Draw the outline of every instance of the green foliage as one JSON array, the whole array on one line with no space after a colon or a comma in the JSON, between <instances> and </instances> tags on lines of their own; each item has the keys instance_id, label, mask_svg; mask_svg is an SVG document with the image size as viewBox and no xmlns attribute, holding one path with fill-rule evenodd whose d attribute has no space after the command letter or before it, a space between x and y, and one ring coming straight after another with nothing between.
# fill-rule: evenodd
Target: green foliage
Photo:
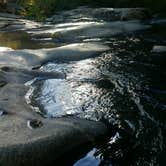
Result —
<instances>
[{"instance_id":1,"label":"green foliage","mask_svg":"<svg viewBox=\"0 0 166 166\"><path fill-rule=\"evenodd\" d=\"M56 0L19 0L19 2L18 2L24 9L25 10L21 11L21 14L30 18L36 19L40 21L45 19L45 18L49 13L53 12L52 9L53 11L53 7L55 4Z\"/></svg>"},{"instance_id":2,"label":"green foliage","mask_svg":"<svg viewBox=\"0 0 166 166\"><path fill-rule=\"evenodd\" d=\"M57 10L68 9L79 6L80 5L85 5L86 0L22 0L18 0L18 2L24 9L25 10L21 11L21 14L29 18L36 19L40 21L44 20L45 18L46 17L50 15L55 11ZM82 2L84 1L84 3Z\"/></svg>"}]
</instances>

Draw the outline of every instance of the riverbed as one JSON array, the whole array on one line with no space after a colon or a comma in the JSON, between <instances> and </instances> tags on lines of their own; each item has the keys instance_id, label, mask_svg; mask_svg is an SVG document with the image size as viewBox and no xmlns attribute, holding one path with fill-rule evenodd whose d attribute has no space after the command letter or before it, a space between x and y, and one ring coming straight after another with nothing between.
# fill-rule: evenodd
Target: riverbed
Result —
<instances>
[{"instance_id":1,"label":"riverbed","mask_svg":"<svg viewBox=\"0 0 166 166\"><path fill-rule=\"evenodd\" d=\"M8 31L0 31L0 47L8 47L17 50L29 49L33 50L63 47L64 45L79 43L104 45L110 48L97 54L86 58L68 59L62 57L45 63L36 67L35 70L45 72L57 72L65 74L65 79L59 79L51 78L45 79L35 78L25 83L29 89L25 97L28 104L44 118L55 118L67 116L74 116L95 121L101 121L107 124L110 128L114 129L113 132L106 142L100 144L75 161L74 166L96 166L100 165L117 166L134 166L138 165L155 166L157 165L164 166L166 153L165 149L166 141L166 126L165 122L166 118L166 70L165 66L166 60L166 52L159 49L157 52L154 48L157 46L166 46L166 34L165 32L166 22L158 20L149 20L141 21L135 20L119 21L115 21L102 20L98 18L87 18L87 15L76 18L74 17L76 13L72 13L59 20L54 20L49 19L43 28L33 28L26 30Z\"/></svg>"}]
</instances>

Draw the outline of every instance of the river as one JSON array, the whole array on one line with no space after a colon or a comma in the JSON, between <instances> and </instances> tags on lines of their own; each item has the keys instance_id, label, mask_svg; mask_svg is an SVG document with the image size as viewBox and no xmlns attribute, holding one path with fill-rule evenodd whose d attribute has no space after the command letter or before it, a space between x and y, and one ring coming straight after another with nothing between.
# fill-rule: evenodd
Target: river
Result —
<instances>
[{"instance_id":1,"label":"river","mask_svg":"<svg viewBox=\"0 0 166 166\"><path fill-rule=\"evenodd\" d=\"M157 23L149 21L146 22L147 28L121 33L121 30L116 29L118 22L101 22L101 20L87 20L87 18L78 19L69 17L71 18L63 23L51 23L44 29L35 30L16 32L0 33L1 46L7 46L16 49L24 49L49 48L63 46L67 44L80 43L101 43L107 45L110 49L104 52L99 55L84 59L67 61L63 59L49 62L41 66L38 70L43 71L60 72L65 73L67 79L49 79L45 80L35 79L27 83L30 87L26 97L35 110L37 109L41 115L47 118L54 118L69 115L90 119L96 121L102 121L114 129L109 139L105 142L100 144L89 151L86 155L75 162L74 166L125 166L144 166L164 166L166 161L166 126L165 122L166 118L166 53L153 51L154 46L166 44L166 32L165 34L166 22ZM54 35L41 37L41 31L43 35L54 30ZM9 41L3 41L7 37ZM112 30L112 25L116 25ZM13 38L12 35L19 36ZM122 25L118 23L118 26Z\"/></svg>"}]
</instances>

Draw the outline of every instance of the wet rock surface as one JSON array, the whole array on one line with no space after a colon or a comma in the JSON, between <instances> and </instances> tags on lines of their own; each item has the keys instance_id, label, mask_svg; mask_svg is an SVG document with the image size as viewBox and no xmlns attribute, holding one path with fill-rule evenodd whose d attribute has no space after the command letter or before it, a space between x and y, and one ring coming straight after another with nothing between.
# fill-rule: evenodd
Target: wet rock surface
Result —
<instances>
[{"instance_id":1,"label":"wet rock surface","mask_svg":"<svg viewBox=\"0 0 166 166\"><path fill-rule=\"evenodd\" d=\"M53 163L58 158L65 153L84 144L90 145L94 144L96 140L103 137L107 132L107 127L101 123L84 120L77 118L71 117L67 117L56 119L45 119L39 114L29 105L27 103L25 96L29 88L29 87L24 85L23 83L36 77L42 78L43 74L44 74L44 79L48 79L50 74L36 72L33 77L33 72L23 72L15 70L6 67L1 69L4 72L10 72L13 74L6 76L8 77L6 86L0 89L0 131L1 135L0 152L1 153L0 162L1 165L9 166L13 164L17 166L26 165L34 165L34 163L37 165L47 165ZM62 80L61 76L54 74L50 77L56 78L60 77Z\"/></svg>"},{"instance_id":2,"label":"wet rock surface","mask_svg":"<svg viewBox=\"0 0 166 166\"><path fill-rule=\"evenodd\" d=\"M94 145L97 140L107 135L107 126L100 122L95 122L74 117L64 117L56 119L46 119L41 116L37 109L29 105L27 95L30 88L31 81L34 82L40 82L45 80L54 79L64 80L66 77L65 73L61 72L49 72L39 71L38 69L41 65L50 61L60 60L63 61L71 61L84 59L90 57L96 56L100 53L109 49L109 47L101 44L83 44L78 43L50 49L26 50L14 50L6 46L12 46L4 43L0 50L0 118L0 141L1 139L0 151L1 155L0 160L0 165L10 166L11 164L16 166L29 165L47 165L51 164L60 157L66 153L86 144L90 146ZM24 36L23 30L27 30L38 27L38 24L24 20L16 16L10 17L12 15L2 14L1 22L1 35L7 32L9 33L4 35L11 40L10 35L16 34L15 30L22 32L20 34Z\"/></svg>"},{"instance_id":3,"label":"wet rock surface","mask_svg":"<svg viewBox=\"0 0 166 166\"><path fill-rule=\"evenodd\" d=\"M163 165L165 153L165 85L165 51L163 51L165 43L165 22L156 20L145 20L150 17L145 9L100 9L81 8L73 10L58 13L47 21L44 25L23 19L14 15L4 14L0 14L0 39L8 38L13 43L12 35L17 38L16 45L9 43L0 44L0 151L2 155L0 157L0 165L9 166L13 165L17 166L36 165L52 165L57 164L62 165L63 161L63 156L70 156L66 161L65 165L70 165L80 166L90 163L90 165L131 165L148 166ZM101 145L101 141L96 147L97 140L107 136L108 128L111 135L105 143ZM32 43L33 47L28 45L18 45L18 41L24 42L24 34L28 35L28 43ZM81 155L76 160L71 158L69 152L77 152L79 148ZM90 149L83 148L85 153L82 153L81 146L90 146ZM35 44L34 41L38 43L44 41L43 47ZM48 47L47 42L54 44ZM87 155L83 156L86 153L93 148Z\"/></svg>"},{"instance_id":4,"label":"wet rock surface","mask_svg":"<svg viewBox=\"0 0 166 166\"><path fill-rule=\"evenodd\" d=\"M73 21L71 22L84 21L90 21L94 20L99 21L111 21L130 20L142 20L149 19L151 16L151 14L149 10L144 8L94 8L83 7L79 8L68 11L61 12L54 15L50 18L49 18L46 20L55 23L69 21L67 22Z\"/></svg>"},{"instance_id":5,"label":"wet rock surface","mask_svg":"<svg viewBox=\"0 0 166 166\"><path fill-rule=\"evenodd\" d=\"M109 47L102 44L98 44L82 43L76 43L74 44L68 45L56 48L48 49L44 49L32 50L28 49L24 50L2 51L0 57L0 65L3 66L7 65L11 65L19 67L26 67L33 68L37 66L41 66L41 65L50 61L75 61L88 58L95 56L96 56L100 53L109 49Z\"/></svg>"}]
</instances>

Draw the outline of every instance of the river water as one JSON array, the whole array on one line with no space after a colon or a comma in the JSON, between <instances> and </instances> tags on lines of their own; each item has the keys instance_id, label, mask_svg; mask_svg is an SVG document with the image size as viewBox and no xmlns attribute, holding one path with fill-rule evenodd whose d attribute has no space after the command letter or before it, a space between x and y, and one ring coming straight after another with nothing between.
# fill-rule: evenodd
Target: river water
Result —
<instances>
[{"instance_id":1,"label":"river water","mask_svg":"<svg viewBox=\"0 0 166 166\"><path fill-rule=\"evenodd\" d=\"M135 34L124 35L120 35L116 37L110 37L102 40L110 46L110 50L107 52L102 54L98 57L75 62L65 63L52 62L45 65L40 69L43 71L57 71L64 72L67 76L66 80L48 80L35 85L33 98L34 106L41 108L45 116L50 117L56 117L73 114L77 116L94 120L106 120L109 124L117 127L118 128L115 134L103 148L96 149L86 155L87 156L75 164L76 166L85 165L111 165L136 165L164 165L165 161L165 129L166 93L165 84L166 86L165 54L153 54L151 51L155 42L160 42L158 38L158 34L153 35L153 29L148 31ZM121 132L118 131L119 128Z\"/></svg>"},{"instance_id":2,"label":"river water","mask_svg":"<svg viewBox=\"0 0 166 166\"><path fill-rule=\"evenodd\" d=\"M165 65L166 61L166 53L156 53L152 52L153 46L166 44L166 35L165 31L166 23L155 24L150 28L140 31L129 33L118 34L113 36L112 34L106 36L94 37L84 37L78 40L80 42L90 42L103 43L109 46L110 50L103 53L96 57L89 58L84 60L67 62L62 60L61 62L57 61L46 63L38 70L45 71L58 71L66 74L66 79L50 79L43 81L32 81L30 92L30 103L34 108L39 109L41 114L45 117L54 118L68 115L72 115L97 121L102 121L109 125L114 131L108 141L94 148L79 160L75 162L74 166L124 166L164 166L166 162L166 122L166 69ZM72 40L62 40L48 39L51 45L65 45L65 43L72 43ZM42 47L38 43L36 47ZM22 48L26 48L25 44Z\"/></svg>"}]
</instances>

